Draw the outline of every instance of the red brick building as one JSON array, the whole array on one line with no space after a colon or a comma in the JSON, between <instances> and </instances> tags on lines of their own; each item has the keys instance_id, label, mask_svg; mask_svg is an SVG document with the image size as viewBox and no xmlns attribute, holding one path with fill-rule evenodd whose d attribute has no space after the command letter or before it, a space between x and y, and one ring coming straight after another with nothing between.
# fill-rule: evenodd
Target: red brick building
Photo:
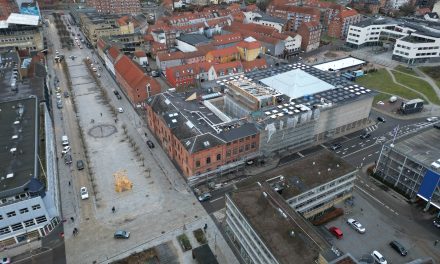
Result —
<instances>
[{"instance_id":1,"label":"red brick building","mask_svg":"<svg viewBox=\"0 0 440 264\"><path fill-rule=\"evenodd\" d=\"M356 10L352 9L346 9L344 10L343 10L337 15L330 20L328 24L328 33L327 33L330 37L339 38L344 38L346 35L348 31L349 26L356 23L360 22L361 18L361 16Z\"/></svg>"},{"instance_id":2,"label":"red brick building","mask_svg":"<svg viewBox=\"0 0 440 264\"><path fill-rule=\"evenodd\" d=\"M206 55L206 61L216 63L224 63L233 61L240 60L240 54L238 50L235 46L225 48L216 50L209 51Z\"/></svg>"},{"instance_id":3,"label":"red brick building","mask_svg":"<svg viewBox=\"0 0 440 264\"><path fill-rule=\"evenodd\" d=\"M272 16L287 20L285 31L296 31L303 22L315 22L319 23L321 15L319 8L313 7L307 7L287 5L282 5L270 4L267 9L266 13Z\"/></svg>"},{"instance_id":4,"label":"red brick building","mask_svg":"<svg viewBox=\"0 0 440 264\"><path fill-rule=\"evenodd\" d=\"M320 44L320 39L321 35L322 27L318 22L304 22L306 23L302 23L300 27L298 28L297 33L302 36L301 48L306 52L313 50L318 48Z\"/></svg>"},{"instance_id":5,"label":"red brick building","mask_svg":"<svg viewBox=\"0 0 440 264\"><path fill-rule=\"evenodd\" d=\"M100 13L122 14L135 13L139 13L140 11L140 1L138 0L123 0L119 1L109 0L87 0L86 2L88 6L94 7Z\"/></svg>"},{"instance_id":6,"label":"red brick building","mask_svg":"<svg viewBox=\"0 0 440 264\"><path fill-rule=\"evenodd\" d=\"M135 105L142 104L147 98L152 96L161 92L161 88L159 83L155 79L151 77L146 75L144 71L140 66L125 55L122 55L116 62L114 66L116 75L116 79L129 98L131 102Z\"/></svg>"},{"instance_id":7,"label":"red brick building","mask_svg":"<svg viewBox=\"0 0 440 264\"><path fill-rule=\"evenodd\" d=\"M199 102L197 100L188 100L195 95L191 93L182 94L185 96L171 96L164 92L149 99L146 106L147 114L148 126L172 161L176 164L186 178L195 177L199 175L216 175L234 168L234 164L242 164L247 160L256 157L259 151L259 132L254 124L250 123L237 123L224 127L220 130L215 130L213 126L205 125L208 123L200 124L198 123L207 121L197 121L197 117L184 113L192 109L199 109ZM217 116L204 114L211 124L223 123Z\"/></svg>"},{"instance_id":8,"label":"red brick building","mask_svg":"<svg viewBox=\"0 0 440 264\"><path fill-rule=\"evenodd\" d=\"M202 63L188 64L172 67L166 68L166 77L170 85L176 88L190 86L194 86L198 80L197 81L197 76L200 81L208 79L202 75L207 75L209 70L211 66L211 63L205 62L200 62Z\"/></svg>"}]
</instances>

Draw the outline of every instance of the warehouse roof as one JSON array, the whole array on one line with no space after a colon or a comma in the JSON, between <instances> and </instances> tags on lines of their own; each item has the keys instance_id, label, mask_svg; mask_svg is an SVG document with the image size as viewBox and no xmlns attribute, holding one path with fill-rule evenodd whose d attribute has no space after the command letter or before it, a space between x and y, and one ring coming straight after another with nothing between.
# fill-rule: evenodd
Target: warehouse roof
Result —
<instances>
[{"instance_id":1,"label":"warehouse roof","mask_svg":"<svg viewBox=\"0 0 440 264\"><path fill-rule=\"evenodd\" d=\"M353 57L348 57L346 58L340 59L320 64L314 65L313 67L323 71L329 71L334 70L332 71L347 69L355 66L362 65L366 63L367 62Z\"/></svg>"}]
</instances>

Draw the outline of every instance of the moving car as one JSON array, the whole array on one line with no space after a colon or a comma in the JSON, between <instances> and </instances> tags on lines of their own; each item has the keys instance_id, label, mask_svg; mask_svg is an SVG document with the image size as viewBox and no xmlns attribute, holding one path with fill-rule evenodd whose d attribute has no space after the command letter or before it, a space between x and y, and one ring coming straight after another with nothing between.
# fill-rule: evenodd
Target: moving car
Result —
<instances>
[{"instance_id":1,"label":"moving car","mask_svg":"<svg viewBox=\"0 0 440 264\"><path fill-rule=\"evenodd\" d=\"M84 168L84 162L82 160L78 160L77 163L77 169L79 170L83 170Z\"/></svg>"},{"instance_id":2,"label":"moving car","mask_svg":"<svg viewBox=\"0 0 440 264\"><path fill-rule=\"evenodd\" d=\"M119 239L128 239L130 235L130 232L122 230L117 230L114 234L114 238Z\"/></svg>"},{"instance_id":3,"label":"moving car","mask_svg":"<svg viewBox=\"0 0 440 264\"><path fill-rule=\"evenodd\" d=\"M338 228L334 226L333 226L328 229L330 232L331 233L338 239L342 239L343 238L343 234L341 230Z\"/></svg>"},{"instance_id":4,"label":"moving car","mask_svg":"<svg viewBox=\"0 0 440 264\"><path fill-rule=\"evenodd\" d=\"M435 227L440 228L440 219L435 219L433 222L434 226L437 226Z\"/></svg>"},{"instance_id":5,"label":"moving car","mask_svg":"<svg viewBox=\"0 0 440 264\"><path fill-rule=\"evenodd\" d=\"M201 203L202 202L210 200L212 197L210 193L205 193L201 195L198 197L198 199Z\"/></svg>"},{"instance_id":6,"label":"moving car","mask_svg":"<svg viewBox=\"0 0 440 264\"><path fill-rule=\"evenodd\" d=\"M376 263L383 264L387 264L387 261L386 260L381 253L375 250L375 251L372 252L371 256L372 256Z\"/></svg>"},{"instance_id":7,"label":"moving car","mask_svg":"<svg viewBox=\"0 0 440 264\"><path fill-rule=\"evenodd\" d=\"M4 257L0 259L0 264L10 264L11 263L11 259L8 257Z\"/></svg>"},{"instance_id":8,"label":"moving car","mask_svg":"<svg viewBox=\"0 0 440 264\"><path fill-rule=\"evenodd\" d=\"M89 195L86 187L81 187L80 191L81 197L82 200L90 198L89 197Z\"/></svg>"},{"instance_id":9,"label":"moving car","mask_svg":"<svg viewBox=\"0 0 440 264\"><path fill-rule=\"evenodd\" d=\"M147 140L146 144L147 144L150 149L154 148L155 147L154 143L150 140Z\"/></svg>"},{"instance_id":10,"label":"moving car","mask_svg":"<svg viewBox=\"0 0 440 264\"><path fill-rule=\"evenodd\" d=\"M336 151L338 149L342 148L342 145L340 143L336 143L330 146L330 148L331 150Z\"/></svg>"},{"instance_id":11,"label":"moving car","mask_svg":"<svg viewBox=\"0 0 440 264\"><path fill-rule=\"evenodd\" d=\"M435 122L439 120L439 118L437 117L428 117L426 120L429 122Z\"/></svg>"},{"instance_id":12,"label":"moving car","mask_svg":"<svg viewBox=\"0 0 440 264\"><path fill-rule=\"evenodd\" d=\"M371 137L371 134L367 132L363 133L360 137L360 139L366 139Z\"/></svg>"},{"instance_id":13,"label":"moving car","mask_svg":"<svg viewBox=\"0 0 440 264\"><path fill-rule=\"evenodd\" d=\"M392 241L388 244L390 244L390 246L402 256L406 256L407 255L407 251L399 242L395 241Z\"/></svg>"},{"instance_id":14,"label":"moving car","mask_svg":"<svg viewBox=\"0 0 440 264\"><path fill-rule=\"evenodd\" d=\"M71 151L71 147L69 146L65 146L62 151L62 154L66 154Z\"/></svg>"},{"instance_id":15,"label":"moving car","mask_svg":"<svg viewBox=\"0 0 440 264\"><path fill-rule=\"evenodd\" d=\"M72 162L72 158L70 154L66 154L64 157L64 161L66 165L73 163Z\"/></svg>"},{"instance_id":16,"label":"moving car","mask_svg":"<svg viewBox=\"0 0 440 264\"><path fill-rule=\"evenodd\" d=\"M377 116L377 120L380 122L385 123L386 122L385 118L379 116L378 118Z\"/></svg>"},{"instance_id":17,"label":"moving car","mask_svg":"<svg viewBox=\"0 0 440 264\"><path fill-rule=\"evenodd\" d=\"M357 221L354 219L351 218L347 220L347 223L352 227L358 232L362 234L365 233L366 229Z\"/></svg>"}]
</instances>

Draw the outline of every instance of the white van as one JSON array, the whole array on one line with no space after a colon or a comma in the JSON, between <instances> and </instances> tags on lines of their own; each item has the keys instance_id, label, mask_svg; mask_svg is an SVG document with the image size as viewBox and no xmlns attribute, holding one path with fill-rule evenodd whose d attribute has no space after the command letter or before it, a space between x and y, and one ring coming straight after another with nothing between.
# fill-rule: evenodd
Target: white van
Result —
<instances>
[{"instance_id":1,"label":"white van","mask_svg":"<svg viewBox=\"0 0 440 264\"><path fill-rule=\"evenodd\" d=\"M65 146L69 145L69 141L68 136L64 135L62 137L62 145Z\"/></svg>"}]
</instances>

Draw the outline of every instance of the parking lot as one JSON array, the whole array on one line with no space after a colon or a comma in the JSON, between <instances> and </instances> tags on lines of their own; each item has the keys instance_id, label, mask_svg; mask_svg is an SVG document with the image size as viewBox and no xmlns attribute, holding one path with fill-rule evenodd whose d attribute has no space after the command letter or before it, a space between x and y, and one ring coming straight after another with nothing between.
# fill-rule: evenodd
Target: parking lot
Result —
<instances>
[{"instance_id":1,"label":"parking lot","mask_svg":"<svg viewBox=\"0 0 440 264\"><path fill-rule=\"evenodd\" d=\"M382 205L366 196L363 192L356 188L354 193L353 206L347 203L336 206L341 207L345 210L346 214L326 224L321 230L332 244L344 252L350 252L355 258L360 259L371 254L375 250L379 251L386 259L390 263L405 263L415 259L430 257L429 253L425 252L427 246L431 247L433 243L422 238L423 234L414 234L414 230L403 227L401 219L397 212L393 212L392 209ZM405 257L400 256L389 244L392 240L396 240L406 248L409 254ZM359 233L345 221L351 217L362 224L367 229L363 235ZM337 239L327 229L335 225L343 232L343 239Z\"/></svg>"}]
</instances>

